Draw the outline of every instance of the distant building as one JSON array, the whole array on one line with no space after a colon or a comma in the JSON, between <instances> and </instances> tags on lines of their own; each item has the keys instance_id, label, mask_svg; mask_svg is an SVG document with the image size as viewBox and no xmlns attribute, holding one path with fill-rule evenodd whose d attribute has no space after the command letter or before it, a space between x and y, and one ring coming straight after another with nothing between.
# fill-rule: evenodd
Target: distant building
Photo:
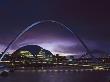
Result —
<instances>
[{"instance_id":1,"label":"distant building","mask_svg":"<svg viewBox=\"0 0 110 82\"><path fill-rule=\"evenodd\" d=\"M49 61L53 61L53 54L49 51L44 49L40 49L42 50L38 53L37 58L38 60L47 61L48 62Z\"/></svg>"},{"instance_id":2,"label":"distant building","mask_svg":"<svg viewBox=\"0 0 110 82\"><path fill-rule=\"evenodd\" d=\"M15 51L11 56L11 60L12 59L11 61L26 61L32 62L34 59L36 62L37 64L37 61L42 61L40 62L48 61L52 61L53 57L53 54L49 51L44 49L39 46L35 45L26 45L28 46L24 46Z\"/></svg>"}]
</instances>

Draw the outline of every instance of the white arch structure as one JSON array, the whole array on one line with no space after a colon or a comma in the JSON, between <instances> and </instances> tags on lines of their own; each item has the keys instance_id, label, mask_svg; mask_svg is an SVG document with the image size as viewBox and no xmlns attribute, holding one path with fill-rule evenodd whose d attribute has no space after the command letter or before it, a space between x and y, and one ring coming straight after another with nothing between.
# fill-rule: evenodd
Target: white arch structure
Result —
<instances>
[{"instance_id":1,"label":"white arch structure","mask_svg":"<svg viewBox=\"0 0 110 82\"><path fill-rule=\"evenodd\" d=\"M34 23L30 25L25 29L18 34L15 38L15 39L12 40L8 45L4 51L1 58L0 59L1 62L2 60L5 55L5 54L12 44L16 42L15 41L19 39L22 35L30 29L37 25L42 23L49 22L58 24L63 27L65 27L68 31L72 33L72 35L75 35L76 37L80 42L85 49L88 54L90 51L86 45L83 41L77 34L78 33L73 32L70 28L62 23L58 22L59 21L49 20L41 20L43 21L39 21ZM92 55L89 56L94 57Z\"/></svg>"}]
</instances>

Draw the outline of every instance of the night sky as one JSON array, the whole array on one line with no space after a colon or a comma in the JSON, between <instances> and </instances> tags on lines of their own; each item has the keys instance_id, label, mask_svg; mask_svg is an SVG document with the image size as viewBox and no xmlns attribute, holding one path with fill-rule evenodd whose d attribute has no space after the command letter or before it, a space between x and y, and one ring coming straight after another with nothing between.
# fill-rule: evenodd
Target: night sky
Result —
<instances>
[{"instance_id":1,"label":"night sky","mask_svg":"<svg viewBox=\"0 0 110 82\"><path fill-rule=\"evenodd\" d=\"M68 26L72 29L72 31L77 33L82 39L86 44L90 50L95 50L93 49L102 50L108 52L110 52L110 25L110 2L106 0L0 0L0 51L2 52L6 47L11 40L15 38L17 34L27 27L29 25L40 20L49 20L49 19L58 21ZM15 44L11 46L9 50L15 50L20 47L29 44L36 44L42 46L42 47L51 51L55 54L56 53L58 53L62 55L67 55L74 54L72 55L78 54L78 55L83 52L85 52L85 50L78 40L78 39L65 29L65 28L53 23L44 23L39 25L38 25L33 28L22 36L19 40L15 42Z\"/></svg>"}]
</instances>

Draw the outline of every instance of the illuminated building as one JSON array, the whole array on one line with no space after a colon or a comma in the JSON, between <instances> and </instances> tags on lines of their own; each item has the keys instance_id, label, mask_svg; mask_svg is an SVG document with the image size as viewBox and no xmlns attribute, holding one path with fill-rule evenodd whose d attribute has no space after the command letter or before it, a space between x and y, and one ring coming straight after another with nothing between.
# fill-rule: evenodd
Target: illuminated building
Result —
<instances>
[{"instance_id":1,"label":"illuminated building","mask_svg":"<svg viewBox=\"0 0 110 82\"><path fill-rule=\"evenodd\" d=\"M23 47L22 47L15 51L11 56L10 61L16 64L17 63L19 62L20 64L20 62L25 65L28 64L36 63L43 62L44 63L45 62L52 61L53 57L53 54L49 51L44 49L39 46L35 45L28 45Z\"/></svg>"},{"instance_id":2,"label":"illuminated building","mask_svg":"<svg viewBox=\"0 0 110 82\"><path fill-rule=\"evenodd\" d=\"M41 49L37 56L38 61L39 60L48 62L49 61L53 61L53 55L50 51L43 49Z\"/></svg>"},{"instance_id":3,"label":"illuminated building","mask_svg":"<svg viewBox=\"0 0 110 82\"><path fill-rule=\"evenodd\" d=\"M95 62L91 59L93 58L88 57L80 58L74 58L74 56L70 56L66 57L67 56L61 56L58 54L54 55L49 51L44 49L39 46L35 45L29 45L22 47L17 50L12 54L10 55L11 54L4 55L6 56L2 59L4 60L0 62L3 63L10 65L14 67L38 67L36 68L43 67L59 67L57 66L62 67L60 66L65 67L69 67L73 69L80 70L92 70L90 71L97 70L110 70L110 58L109 56L105 57L100 57L94 58L98 61L96 62Z\"/></svg>"},{"instance_id":4,"label":"illuminated building","mask_svg":"<svg viewBox=\"0 0 110 82\"><path fill-rule=\"evenodd\" d=\"M35 57L28 51L20 51L21 57L33 58Z\"/></svg>"}]
</instances>

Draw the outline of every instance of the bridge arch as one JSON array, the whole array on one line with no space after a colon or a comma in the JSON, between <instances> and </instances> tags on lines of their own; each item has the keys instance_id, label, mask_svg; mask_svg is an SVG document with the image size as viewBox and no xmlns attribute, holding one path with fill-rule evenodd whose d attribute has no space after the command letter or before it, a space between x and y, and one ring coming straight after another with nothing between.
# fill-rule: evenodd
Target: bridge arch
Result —
<instances>
[{"instance_id":1,"label":"bridge arch","mask_svg":"<svg viewBox=\"0 0 110 82\"><path fill-rule=\"evenodd\" d=\"M15 38L15 39L12 40L8 45L4 51L1 58L0 59L1 62L2 60L5 55L5 54L12 44L16 42L15 41L19 39L22 35L30 29L39 24L41 24L47 22L55 23L65 28L70 32L71 32L71 34L76 36L76 37L85 49L88 54L90 51L89 49L83 41L77 34L77 33L72 31L69 27L62 23L57 21L51 20L41 20L43 21L39 21L34 23L30 25L25 29L18 34ZM94 57L92 55L89 56Z\"/></svg>"}]
</instances>

